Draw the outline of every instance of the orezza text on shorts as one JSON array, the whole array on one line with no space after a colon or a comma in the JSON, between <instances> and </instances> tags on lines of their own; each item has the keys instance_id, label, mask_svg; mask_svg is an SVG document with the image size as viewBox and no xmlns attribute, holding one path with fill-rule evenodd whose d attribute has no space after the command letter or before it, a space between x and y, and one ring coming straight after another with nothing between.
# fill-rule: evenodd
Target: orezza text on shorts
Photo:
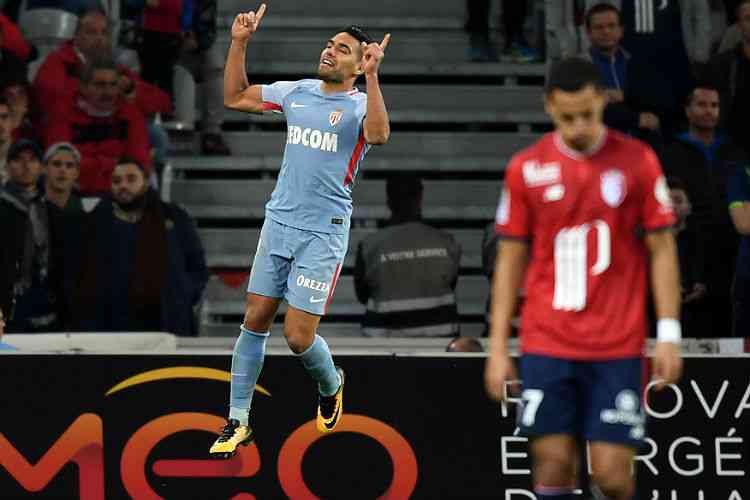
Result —
<instances>
[{"instance_id":1,"label":"orezza text on shorts","mask_svg":"<svg viewBox=\"0 0 750 500\"><path fill-rule=\"evenodd\" d=\"M314 280L305 277L301 273L297 278L296 282L297 286L307 288L318 291L323 292L327 292L329 289L329 284L326 282L322 282Z\"/></svg>"}]
</instances>

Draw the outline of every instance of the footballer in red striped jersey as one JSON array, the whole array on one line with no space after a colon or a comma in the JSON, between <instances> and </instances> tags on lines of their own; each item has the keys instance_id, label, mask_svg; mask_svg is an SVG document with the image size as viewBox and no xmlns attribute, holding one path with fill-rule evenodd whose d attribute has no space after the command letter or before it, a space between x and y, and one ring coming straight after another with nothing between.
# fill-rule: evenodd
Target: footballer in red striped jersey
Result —
<instances>
[{"instance_id":1,"label":"footballer in red striped jersey","mask_svg":"<svg viewBox=\"0 0 750 500\"><path fill-rule=\"evenodd\" d=\"M602 121L605 97L596 66L575 57L555 64L548 77L544 104L557 129L513 157L506 171L504 187L497 212L496 229L501 238L493 287L491 349L486 370L486 385L492 398L505 398L505 382L515 378L515 370L508 356L507 341L519 286L527 290L520 325L521 371L523 409L519 411L519 429L530 438L535 490L538 498L572 499L576 472L577 445L585 441L590 442L593 487L606 498L627 500L635 493L631 467L635 451L644 437L644 415L641 405L642 358L647 328L647 304L649 275L659 321L659 334L654 365L655 377L674 383L681 375L679 308L679 275L674 238L670 229L675 222L668 188L656 155L646 144L605 127Z\"/></svg>"}]
</instances>

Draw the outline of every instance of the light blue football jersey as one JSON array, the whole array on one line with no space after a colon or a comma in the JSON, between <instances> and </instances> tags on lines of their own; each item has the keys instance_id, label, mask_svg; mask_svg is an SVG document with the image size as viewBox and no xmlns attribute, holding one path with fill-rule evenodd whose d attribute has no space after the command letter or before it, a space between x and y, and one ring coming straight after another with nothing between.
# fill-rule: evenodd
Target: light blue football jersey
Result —
<instances>
[{"instance_id":1,"label":"light blue football jersey","mask_svg":"<svg viewBox=\"0 0 750 500\"><path fill-rule=\"evenodd\" d=\"M365 143L363 125L366 113L367 95L356 90L326 95L321 89L322 80L306 79L294 82L284 81L262 86L262 97L265 109L284 112L287 123L287 139L282 164L276 186L266 207L266 216L286 225L300 229L326 233L345 234L349 231L352 208L352 186L360 165L370 146Z\"/></svg>"}]
</instances>

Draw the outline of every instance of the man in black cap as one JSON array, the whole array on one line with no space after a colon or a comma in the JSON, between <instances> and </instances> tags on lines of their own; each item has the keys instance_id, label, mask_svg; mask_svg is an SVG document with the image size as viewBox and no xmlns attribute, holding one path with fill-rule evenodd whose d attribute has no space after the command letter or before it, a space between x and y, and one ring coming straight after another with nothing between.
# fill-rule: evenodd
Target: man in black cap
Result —
<instances>
[{"instance_id":1,"label":"man in black cap","mask_svg":"<svg viewBox=\"0 0 750 500\"><path fill-rule=\"evenodd\" d=\"M42 172L42 151L36 143L23 139L10 146L7 157L8 181L0 192L0 225L3 229L5 242L0 247L0 306L8 322L8 330L12 332L29 332L52 331L59 329L59 315L57 311L57 288L51 281L52 258L49 213L47 203L39 186L39 178Z\"/></svg>"}]
</instances>

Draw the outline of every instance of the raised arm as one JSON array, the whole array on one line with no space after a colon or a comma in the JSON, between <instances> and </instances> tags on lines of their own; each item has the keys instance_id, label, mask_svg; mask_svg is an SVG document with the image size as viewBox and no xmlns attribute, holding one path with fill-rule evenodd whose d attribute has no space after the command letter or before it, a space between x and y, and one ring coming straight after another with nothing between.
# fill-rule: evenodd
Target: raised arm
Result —
<instances>
[{"instance_id":1,"label":"raised arm","mask_svg":"<svg viewBox=\"0 0 750 500\"><path fill-rule=\"evenodd\" d=\"M390 34L386 34L381 44L375 43L367 44L363 42L364 71L366 80L367 98L367 116L364 122L364 135L367 143L373 145L385 144L388 140L390 135L390 127L388 115L382 93L379 84L378 70L384 56L384 52L390 40Z\"/></svg>"},{"instance_id":2,"label":"raised arm","mask_svg":"<svg viewBox=\"0 0 750 500\"><path fill-rule=\"evenodd\" d=\"M248 42L257 29L266 11L266 4L262 4L256 13L252 11L245 13L237 14L231 29L231 42L226 61L224 76L224 104L227 108L246 112L261 113L263 109L261 85L250 85L247 77L246 64L246 47Z\"/></svg>"}]
</instances>

